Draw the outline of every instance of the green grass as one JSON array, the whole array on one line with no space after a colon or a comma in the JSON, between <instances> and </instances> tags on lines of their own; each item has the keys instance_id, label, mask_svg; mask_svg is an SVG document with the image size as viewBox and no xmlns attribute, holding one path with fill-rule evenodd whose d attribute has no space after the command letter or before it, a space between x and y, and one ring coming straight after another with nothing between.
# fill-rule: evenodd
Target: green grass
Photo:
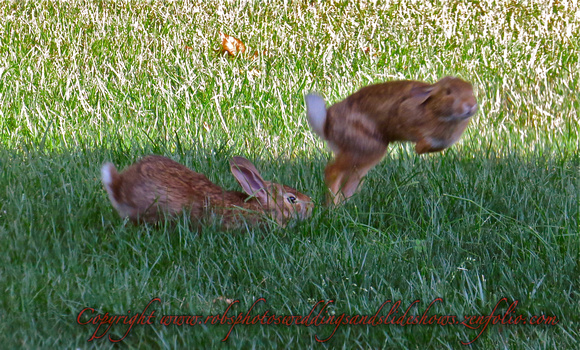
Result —
<instances>
[{"instance_id":1,"label":"green grass","mask_svg":"<svg viewBox=\"0 0 580 350\"><path fill-rule=\"evenodd\" d=\"M436 297L444 300L433 307L429 315L488 315L502 297L519 302L514 314L557 316L557 326L490 325L474 343L475 348L574 349L580 340L580 173L579 62L580 8L572 1L498 1L458 2L382 2L314 1L291 3L218 2L70 1L1 1L0 8L0 342L3 348L106 348L115 346L104 338L87 342L97 326L77 324L77 314L86 307L116 315L139 312L156 296L163 302L155 305L156 315L211 315L223 313L227 306L219 297L241 300L231 313L245 312L259 297L268 300L254 309L258 313L306 315L318 300L333 300L328 314L374 314L385 300L401 301L403 310L415 300L421 300L410 312L419 315ZM288 227L244 228L227 233L212 225L192 233L183 217L176 226L126 226L109 203L98 176L101 163L112 160L120 169L149 153L163 154L207 175L214 182L228 189L240 189L228 170L229 157L242 154L254 162L266 177L305 191L320 205L325 195L322 171L331 154L307 126L303 95L317 90L332 104L367 84L394 79L417 79L433 82L445 75L455 75L473 82L481 108L458 144L439 154L418 157L408 144L391 146L385 160L369 173L363 188L346 206L330 210L319 205L310 220ZM237 325L225 343L228 325L168 326L135 326L122 343L129 348L169 348L219 345L234 348L401 348L460 348L480 332L462 326L341 325L326 344L315 341L330 336L335 326ZM249 54L231 59L219 54L219 30L245 41ZM121 339L127 327L118 325L106 333ZM504 303L495 314L508 309Z\"/></svg>"}]
</instances>

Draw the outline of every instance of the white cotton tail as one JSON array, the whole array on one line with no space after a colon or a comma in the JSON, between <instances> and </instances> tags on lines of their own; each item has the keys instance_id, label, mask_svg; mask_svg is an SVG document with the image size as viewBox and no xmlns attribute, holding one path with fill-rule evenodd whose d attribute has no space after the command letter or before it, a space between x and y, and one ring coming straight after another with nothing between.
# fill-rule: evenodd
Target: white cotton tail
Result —
<instances>
[{"instance_id":1,"label":"white cotton tail","mask_svg":"<svg viewBox=\"0 0 580 350\"><path fill-rule=\"evenodd\" d=\"M101 175L103 184L108 188L112 185L113 181L113 177L117 172L115 166L111 163L106 163L102 166L101 171Z\"/></svg>"},{"instance_id":2,"label":"white cotton tail","mask_svg":"<svg viewBox=\"0 0 580 350\"><path fill-rule=\"evenodd\" d=\"M325 137L324 132L324 128L326 120L327 111L326 108L326 104L323 98L316 94L310 93L305 96L305 100L307 109L307 113L308 121L313 131L317 134L324 139Z\"/></svg>"},{"instance_id":3,"label":"white cotton tail","mask_svg":"<svg viewBox=\"0 0 580 350\"><path fill-rule=\"evenodd\" d=\"M112 187L115 182L119 180L119 175L115 167L112 163L105 163L101 169L101 178L110 200L115 208L119 210L119 204L116 198L115 199L115 194Z\"/></svg>"}]
</instances>

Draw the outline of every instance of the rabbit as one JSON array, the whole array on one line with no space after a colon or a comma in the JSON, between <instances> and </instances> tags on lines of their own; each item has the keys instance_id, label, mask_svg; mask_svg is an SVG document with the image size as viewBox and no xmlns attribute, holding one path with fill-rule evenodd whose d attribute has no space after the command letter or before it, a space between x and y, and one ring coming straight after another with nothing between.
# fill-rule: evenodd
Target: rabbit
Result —
<instances>
[{"instance_id":1,"label":"rabbit","mask_svg":"<svg viewBox=\"0 0 580 350\"><path fill-rule=\"evenodd\" d=\"M448 76L431 85L421 81L403 80L381 83L364 87L341 101L327 108L324 100L314 92L305 96L308 121L313 131L325 140L335 155L335 159L325 167L325 180L332 198L328 198L327 204L339 204L353 195L362 179L385 155L388 144L395 141L408 141L416 143L415 150L417 154L442 151L458 141L478 107L471 83L458 78Z\"/></svg>"},{"instance_id":2,"label":"rabbit","mask_svg":"<svg viewBox=\"0 0 580 350\"><path fill-rule=\"evenodd\" d=\"M177 215L186 209L192 219L202 219L212 213L221 217L221 224L226 230L240 225L245 221L251 224L257 224L264 220L263 214L272 218L283 227L290 218L304 219L309 217L313 208L313 204L310 198L290 187L265 181L250 161L242 157L233 157L230 161L230 169L236 179L246 193L225 190L213 183L204 175L193 171L181 164L163 156L148 155L119 174L112 163L105 163L101 168L102 181L113 206L122 217L127 217L135 224L143 222L156 223L163 219Z\"/></svg>"}]
</instances>

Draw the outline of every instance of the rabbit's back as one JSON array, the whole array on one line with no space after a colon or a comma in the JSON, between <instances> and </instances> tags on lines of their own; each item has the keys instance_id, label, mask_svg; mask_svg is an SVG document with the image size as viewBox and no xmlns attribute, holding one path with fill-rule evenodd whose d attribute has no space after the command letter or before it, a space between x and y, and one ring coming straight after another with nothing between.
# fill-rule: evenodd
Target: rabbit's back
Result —
<instances>
[{"instance_id":1,"label":"rabbit's back","mask_svg":"<svg viewBox=\"0 0 580 350\"><path fill-rule=\"evenodd\" d=\"M113 204L122 216L127 216L134 221L158 221L162 214L174 215L186 208L191 211L191 216L202 216L209 197L219 196L223 192L221 188L210 181L205 175L195 172L184 166L168 158L153 155L145 157L140 161L130 166L121 173L111 175L111 185L105 183Z\"/></svg>"}]
</instances>

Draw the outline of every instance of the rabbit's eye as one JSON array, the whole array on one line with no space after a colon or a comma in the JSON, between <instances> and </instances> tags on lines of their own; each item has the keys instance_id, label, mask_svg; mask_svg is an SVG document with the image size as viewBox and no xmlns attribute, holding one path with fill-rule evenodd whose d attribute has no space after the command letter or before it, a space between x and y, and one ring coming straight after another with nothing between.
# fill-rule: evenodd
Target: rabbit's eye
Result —
<instances>
[{"instance_id":1,"label":"rabbit's eye","mask_svg":"<svg viewBox=\"0 0 580 350\"><path fill-rule=\"evenodd\" d=\"M448 88L447 87L446 92L447 95L451 95L452 92L450 88Z\"/></svg>"},{"instance_id":2,"label":"rabbit's eye","mask_svg":"<svg viewBox=\"0 0 580 350\"><path fill-rule=\"evenodd\" d=\"M288 202L292 204L296 204L296 197L290 195L290 196L287 197Z\"/></svg>"}]
</instances>

